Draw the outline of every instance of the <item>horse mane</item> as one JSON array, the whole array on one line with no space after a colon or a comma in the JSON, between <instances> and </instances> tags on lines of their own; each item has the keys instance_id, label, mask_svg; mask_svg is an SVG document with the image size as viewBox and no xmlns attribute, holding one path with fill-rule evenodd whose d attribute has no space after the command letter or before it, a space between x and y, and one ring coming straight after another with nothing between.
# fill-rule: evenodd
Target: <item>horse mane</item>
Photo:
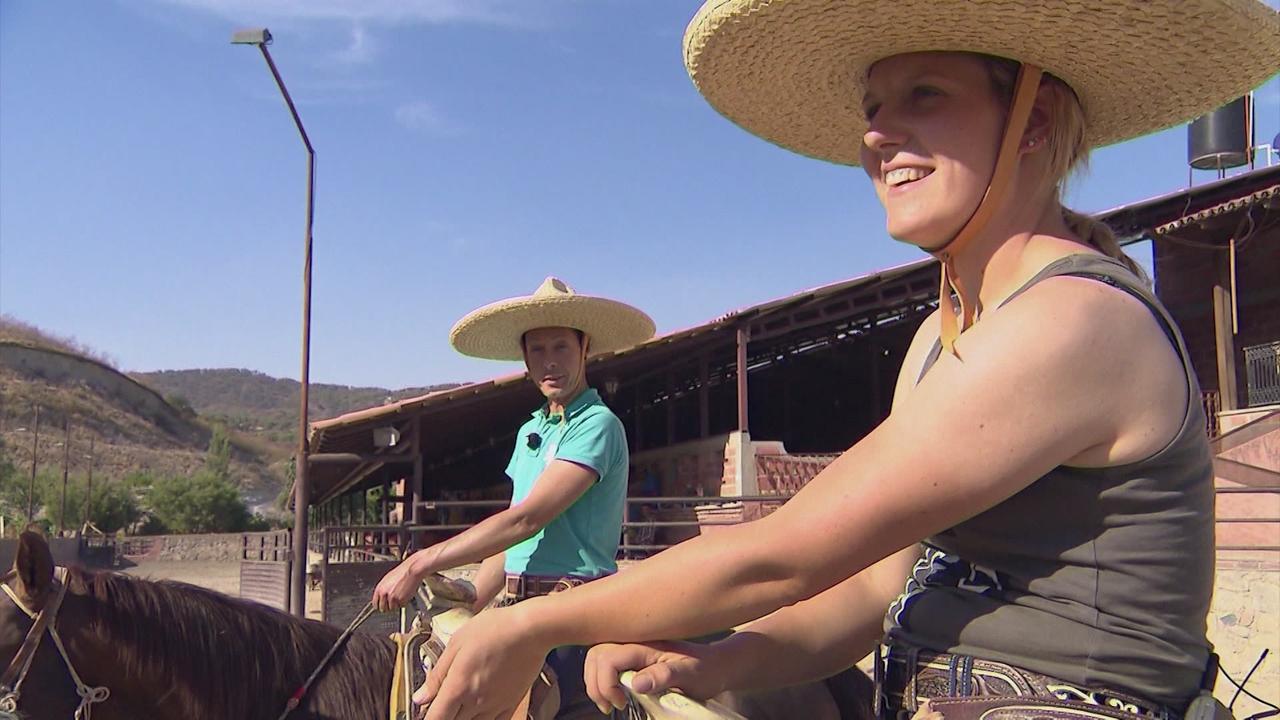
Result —
<instances>
[{"instance_id":1,"label":"horse mane","mask_svg":"<svg viewBox=\"0 0 1280 720\"><path fill-rule=\"evenodd\" d=\"M192 720L225 720L232 718L275 720L289 699L337 640L341 631L324 623L303 620L266 606L176 581L148 581L120 574L71 569L68 595L84 595L87 609L85 627L112 650L126 675L156 689L154 706L178 709L177 715ZM316 714L297 717L386 717L394 652L391 642L356 632L330 662L302 705Z\"/></svg>"}]
</instances>

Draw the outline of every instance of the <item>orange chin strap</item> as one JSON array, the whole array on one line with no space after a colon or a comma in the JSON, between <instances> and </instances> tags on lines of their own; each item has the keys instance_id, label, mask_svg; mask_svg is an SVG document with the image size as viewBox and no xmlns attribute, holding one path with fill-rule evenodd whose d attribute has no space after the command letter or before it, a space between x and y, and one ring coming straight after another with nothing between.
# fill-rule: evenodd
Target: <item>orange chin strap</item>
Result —
<instances>
[{"instance_id":1,"label":"orange chin strap","mask_svg":"<svg viewBox=\"0 0 1280 720\"><path fill-rule=\"evenodd\" d=\"M939 303L941 314L941 342L945 351L955 355L954 344L960 333L969 328L973 323L976 303L968 299L954 266L954 259L986 226L1006 192L1019 156L1018 149L1027 125L1043 72L1039 67L1023 63L1020 68L1002 140L990 182L984 196L970 218L954 238L940 248L931 251L942 263ZM960 303L960 318L958 321L952 296L953 290Z\"/></svg>"}]
</instances>

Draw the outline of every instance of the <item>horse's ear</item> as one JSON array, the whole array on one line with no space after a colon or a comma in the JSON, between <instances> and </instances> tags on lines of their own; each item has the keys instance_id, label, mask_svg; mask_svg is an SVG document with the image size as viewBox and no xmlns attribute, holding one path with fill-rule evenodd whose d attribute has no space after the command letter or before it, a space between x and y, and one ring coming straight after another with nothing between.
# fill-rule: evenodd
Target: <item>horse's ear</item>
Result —
<instances>
[{"instance_id":1,"label":"horse's ear","mask_svg":"<svg viewBox=\"0 0 1280 720\"><path fill-rule=\"evenodd\" d=\"M17 589L20 595L36 604L44 598L52 584L54 572L54 562L48 544L42 536L34 532L28 531L22 533L19 539L14 565L18 583Z\"/></svg>"}]
</instances>

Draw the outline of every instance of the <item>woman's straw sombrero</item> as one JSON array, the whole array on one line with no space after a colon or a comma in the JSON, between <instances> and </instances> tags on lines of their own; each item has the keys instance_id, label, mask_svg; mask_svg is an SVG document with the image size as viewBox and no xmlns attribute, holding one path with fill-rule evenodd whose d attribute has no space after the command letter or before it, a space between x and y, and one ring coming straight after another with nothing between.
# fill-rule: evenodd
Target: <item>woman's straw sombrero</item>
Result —
<instances>
[{"instance_id":1,"label":"woman's straw sombrero","mask_svg":"<svg viewBox=\"0 0 1280 720\"><path fill-rule=\"evenodd\" d=\"M555 277L548 277L532 295L513 298L486 305L464 316L451 330L450 341L455 349L466 355L495 360L523 360L521 337L530 330L551 327L566 327L583 331L589 338L589 351L592 355L620 350L648 340L654 335L655 325L647 314L629 305L610 299L576 294L570 286Z\"/></svg>"},{"instance_id":2,"label":"woman's straw sombrero","mask_svg":"<svg viewBox=\"0 0 1280 720\"><path fill-rule=\"evenodd\" d=\"M1086 113L1089 147L1119 142L1187 121L1250 91L1280 70L1280 15L1257 0L1116 0L1112 1L1008 0L708 0L691 21L684 38L685 63L695 86L718 111L748 131L794 152L838 163L856 165L866 125L860 106L870 65L888 56L919 51L970 51L1038 65L1073 87Z\"/></svg>"}]
</instances>

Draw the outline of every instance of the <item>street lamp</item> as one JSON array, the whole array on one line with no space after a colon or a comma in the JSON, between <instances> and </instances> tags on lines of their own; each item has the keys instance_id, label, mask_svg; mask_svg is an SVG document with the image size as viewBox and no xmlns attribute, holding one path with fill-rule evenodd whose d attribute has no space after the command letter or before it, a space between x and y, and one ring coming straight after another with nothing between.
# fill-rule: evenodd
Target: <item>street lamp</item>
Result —
<instances>
[{"instance_id":1,"label":"street lamp","mask_svg":"<svg viewBox=\"0 0 1280 720\"><path fill-rule=\"evenodd\" d=\"M308 411L312 255L312 236L315 152L292 100L267 48L273 38L266 28L237 30L231 40L232 44L256 45L260 50L276 82L300 135L308 155L303 285L302 335L300 400L297 459L293 494L295 518L292 538L293 562L291 582L291 609L296 616L305 617L305 575L307 566L309 486L308 481Z\"/></svg>"}]
</instances>

